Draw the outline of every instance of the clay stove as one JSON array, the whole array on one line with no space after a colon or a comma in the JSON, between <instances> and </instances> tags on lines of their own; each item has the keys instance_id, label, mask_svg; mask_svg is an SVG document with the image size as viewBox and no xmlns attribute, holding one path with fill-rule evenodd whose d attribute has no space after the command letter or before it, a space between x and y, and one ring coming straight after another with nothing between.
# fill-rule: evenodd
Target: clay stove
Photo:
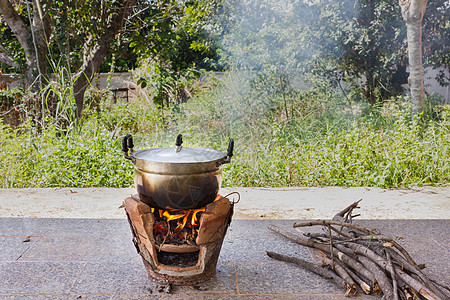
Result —
<instances>
[{"instance_id":1,"label":"clay stove","mask_svg":"<svg viewBox=\"0 0 450 300\"><path fill-rule=\"evenodd\" d=\"M138 252L141 256L149 278L161 284L193 285L208 280L215 275L217 262L225 234L232 217L234 204L226 198L219 195L213 202L200 209L192 210L161 210L151 207L139 200L139 196L135 195L125 200L125 208L133 235L133 241Z\"/></svg>"}]
</instances>

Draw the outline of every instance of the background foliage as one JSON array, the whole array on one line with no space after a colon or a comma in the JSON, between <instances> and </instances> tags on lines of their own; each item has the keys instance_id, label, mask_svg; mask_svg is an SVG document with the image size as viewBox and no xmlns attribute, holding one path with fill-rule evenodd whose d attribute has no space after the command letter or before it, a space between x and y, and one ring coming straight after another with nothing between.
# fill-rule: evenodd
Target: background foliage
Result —
<instances>
[{"instance_id":1,"label":"background foliage","mask_svg":"<svg viewBox=\"0 0 450 300\"><path fill-rule=\"evenodd\" d=\"M174 145L176 134L183 133L186 146L209 147L225 151L228 138L235 138L236 148L232 163L224 166L224 186L320 186L327 185L401 187L419 185L447 185L450 181L450 107L438 105L439 100L429 97L424 115L412 116L408 97L399 94L398 85L405 81L405 33L398 6L388 1L318 1L280 2L233 0L223 1L156 1L138 4L101 69L105 71L133 69L137 83L137 97L131 102L114 102L110 92L91 89L86 95L84 118L74 121L74 103L70 70L79 66L83 55L82 42L101 34L105 1L85 4L75 1L49 1L47 9L55 16L48 64L56 75L36 96L26 91L0 91L0 146L0 187L127 187L133 184L133 165L122 157L120 139L124 134L133 133L137 149ZM442 0L430 2L424 21L425 57L428 65L448 67L448 32L450 25L445 13L448 9ZM45 110L49 96L58 100L53 113ZM15 43L3 44L21 60L21 53ZM12 35L3 25L0 29L2 41ZM228 70L217 77L205 70ZM17 10L25 9L19 0ZM444 75L442 84L449 83ZM30 117L39 114L39 119Z\"/></svg>"},{"instance_id":2,"label":"background foliage","mask_svg":"<svg viewBox=\"0 0 450 300\"><path fill-rule=\"evenodd\" d=\"M368 186L397 187L431 185L444 185L450 183L450 108L432 106L433 112L423 118L413 118L409 105L396 97L379 109L365 108L360 105L349 107L341 97L329 91L324 93L313 90L290 95L295 112L286 120L283 105L276 105L268 109L263 109L266 101L259 90L252 88L251 81L241 74L224 79L188 102L178 105L176 109L161 110L151 106L120 104L113 110L107 108L110 103L101 103L99 111L92 110L82 124L63 132L50 125L38 134L32 124L26 123L15 129L3 124L0 128L0 145L3 150L0 156L1 169L0 182L2 187L42 187L67 186L90 187L94 186L117 187L132 186L133 164L122 158L120 138L124 133L133 132L137 149L166 146L173 146L177 134L182 132L186 146L209 147L225 151L229 136L235 139L235 153L231 164L224 166L224 186ZM242 86L230 93L230 86ZM274 102L283 103L283 98L275 98ZM249 99L258 99L262 102L254 103Z\"/></svg>"}]
</instances>

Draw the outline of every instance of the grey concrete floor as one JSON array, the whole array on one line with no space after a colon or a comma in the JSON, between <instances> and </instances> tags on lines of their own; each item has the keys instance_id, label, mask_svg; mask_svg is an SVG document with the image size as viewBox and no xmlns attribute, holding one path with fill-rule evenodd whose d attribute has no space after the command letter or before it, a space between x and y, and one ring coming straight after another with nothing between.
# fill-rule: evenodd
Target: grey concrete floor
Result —
<instances>
[{"instance_id":1,"label":"grey concrete floor","mask_svg":"<svg viewBox=\"0 0 450 300\"><path fill-rule=\"evenodd\" d=\"M329 219L338 211L355 201L362 198L360 213L362 219L355 222L379 230L383 233L404 237L400 242L418 263L426 263L425 274L450 286L450 187L399 189L329 187L325 188L225 188L221 190L222 196L237 190L241 195L241 202L235 206L235 215L226 236L219 259L216 277L201 285L201 290L178 286L174 287L172 294L158 293L158 286L147 278L143 264L131 241L131 234L123 209L119 208L125 198L134 193L134 189L0 189L0 299L244 299L344 299L344 291L327 280L293 265L272 260L264 254L268 250L299 257L313 261L318 259L307 249L291 242L267 229L267 225L274 224L298 234L292 227L293 221L320 218ZM356 299L380 299L376 296L365 296L360 293Z\"/></svg>"},{"instance_id":2,"label":"grey concrete floor","mask_svg":"<svg viewBox=\"0 0 450 300\"><path fill-rule=\"evenodd\" d=\"M0 299L236 299L344 299L344 291L329 281L293 265L272 260L264 254L268 250L295 256L312 261L318 260L307 248L289 241L267 229L268 224L273 224L298 234L292 227L293 220L252 220L234 219L227 233L219 259L216 277L200 285L200 291L186 286L175 286L171 294L158 292L158 285L147 278L143 264L131 241L131 234L126 220L112 219L7 218L0 218ZM418 263L426 263L425 273L444 284L450 285L450 220L361 220L357 223L402 237L401 243ZM376 296L365 296L360 293L356 299L380 299Z\"/></svg>"}]
</instances>

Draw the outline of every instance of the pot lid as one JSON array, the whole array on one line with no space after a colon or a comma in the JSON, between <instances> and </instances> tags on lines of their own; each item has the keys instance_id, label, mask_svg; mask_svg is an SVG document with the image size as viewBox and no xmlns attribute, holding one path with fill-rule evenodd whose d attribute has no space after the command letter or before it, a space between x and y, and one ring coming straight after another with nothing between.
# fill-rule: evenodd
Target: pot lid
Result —
<instances>
[{"instance_id":1,"label":"pot lid","mask_svg":"<svg viewBox=\"0 0 450 300\"><path fill-rule=\"evenodd\" d=\"M195 163L215 161L223 158L227 155L220 151L212 149L206 148L173 147L166 147L162 148L155 148L135 151L132 155L136 158L148 161L170 163ZM179 150L177 153L177 149Z\"/></svg>"}]
</instances>

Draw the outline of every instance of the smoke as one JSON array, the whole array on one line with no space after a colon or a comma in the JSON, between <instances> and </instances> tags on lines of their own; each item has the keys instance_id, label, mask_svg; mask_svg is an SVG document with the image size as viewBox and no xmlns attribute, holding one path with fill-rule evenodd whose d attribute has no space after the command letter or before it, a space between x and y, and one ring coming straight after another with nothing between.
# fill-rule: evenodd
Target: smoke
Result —
<instances>
[{"instance_id":1,"label":"smoke","mask_svg":"<svg viewBox=\"0 0 450 300\"><path fill-rule=\"evenodd\" d=\"M312 56L313 50L307 40L303 30L309 26L311 12L311 6L295 0L274 1L266 0L235 0L224 4L232 7L228 9L228 15L224 20L232 25L226 25L221 40L224 58L228 64L235 68L260 71L267 69L291 69L298 68L299 64Z\"/></svg>"},{"instance_id":2,"label":"smoke","mask_svg":"<svg viewBox=\"0 0 450 300\"><path fill-rule=\"evenodd\" d=\"M227 66L229 72L221 81L222 85L220 89L215 90L210 99L223 109L221 116L227 123L227 130L232 132L236 128L253 128L257 126L268 126L262 122L277 113L283 114L282 118L287 119L293 114L294 106L292 101L293 93L300 90L310 88L304 82L305 69L317 53L318 40L311 35L311 27L316 26L319 15L317 0L225 0L221 14L218 18L220 26L213 28L221 28L215 34L219 39L221 51L221 64Z\"/></svg>"}]
</instances>

